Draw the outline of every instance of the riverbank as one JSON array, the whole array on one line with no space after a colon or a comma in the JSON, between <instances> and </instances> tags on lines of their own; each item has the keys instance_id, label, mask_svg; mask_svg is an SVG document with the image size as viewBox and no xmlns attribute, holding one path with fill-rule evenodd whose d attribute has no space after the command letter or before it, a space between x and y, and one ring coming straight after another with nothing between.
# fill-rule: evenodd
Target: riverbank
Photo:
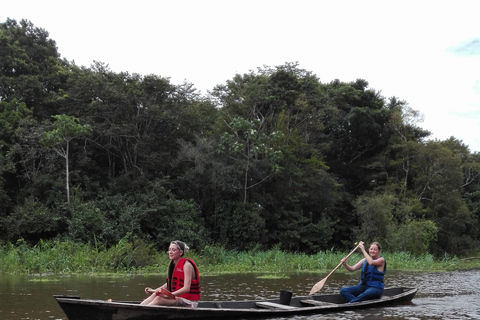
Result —
<instances>
[{"instance_id":1,"label":"riverbank","mask_svg":"<svg viewBox=\"0 0 480 320\"><path fill-rule=\"evenodd\" d=\"M166 252L159 252L149 245L139 240L131 242L123 240L114 247L106 248L98 244L86 244L54 240L56 241L42 241L32 247L21 241L15 244L8 243L0 245L0 273L7 274L27 274L31 275L54 274L118 274L128 275L165 273L169 260ZM191 250L186 256L194 259L204 275L213 275L235 273L264 273L268 275L275 276L297 272L324 272L334 269L340 261L349 252L341 252L334 250L320 252L314 255L308 255L300 253L289 253L276 249L265 251L253 250L246 252L238 252L225 249L219 246L208 246L200 251ZM475 269L480 269L480 254L473 256L460 258L446 255L440 258L429 255L415 256L406 252L382 252L388 262L388 270L409 271L445 271ZM361 254L354 254L349 260L353 262L362 258ZM345 272L342 268L337 272Z\"/></svg>"}]
</instances>

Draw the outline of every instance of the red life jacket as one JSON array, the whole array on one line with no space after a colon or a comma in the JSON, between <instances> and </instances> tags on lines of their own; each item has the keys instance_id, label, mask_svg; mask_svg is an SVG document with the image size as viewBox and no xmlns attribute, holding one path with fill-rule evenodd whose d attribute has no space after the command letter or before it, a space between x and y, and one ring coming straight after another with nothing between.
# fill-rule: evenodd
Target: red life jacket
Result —
<instances>
[{"instance_id":1,"label":"red life jacket","mask_svg":"<svg viewBox=\"0 0 480 320\"><path fill-rule=\"evenodd\" d=\"M169 291L174 292L185 286L184 285L184 281L185 277L184 272L184 266L187 260L193 265L196 276L196 280L192 278L189 292L185 294L180 295L180 297L193 301L199 301L201 297L200 282L199 271L193 260L184 258L181 258L173 271L173 275L170 271L168 274L172 277L167 279L167 283L169 288Z\"/></svg>"}]
</instances>

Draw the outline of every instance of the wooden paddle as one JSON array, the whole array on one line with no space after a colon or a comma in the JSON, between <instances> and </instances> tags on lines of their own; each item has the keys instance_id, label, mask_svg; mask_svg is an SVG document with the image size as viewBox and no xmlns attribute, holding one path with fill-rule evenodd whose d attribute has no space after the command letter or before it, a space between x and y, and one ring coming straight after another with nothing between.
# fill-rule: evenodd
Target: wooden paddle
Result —
<instances>
[{"instance_id":1,"label":"wooden paddle","mask_svg":"<svg viewBox=\"0 0 480 320\"><path fill-rule=\"evenodd\" d=\"M165 298L170 299L176 299L176 297L169 291L163 288L162 288L158 291L157 295L159 295ZM152 289L147 290L147 292L151 294L152 294L156 292L156 290Z\"/></svg>"},{"instance_id":2,"label":"wooden paddle","mask_svg":"<svg viewBox=\"0 0 480 320\"><path fill-rule=\"evenodd\" d=\"M317 292L322 289L324 285L327 280L342 264L341 261L325 278L315 284L312 288L309 294L310 295L315 294L313 293ZM356 247L346 256L347 259L354 253L363 242L361 240Z\"/></svg>"}]
</instances>

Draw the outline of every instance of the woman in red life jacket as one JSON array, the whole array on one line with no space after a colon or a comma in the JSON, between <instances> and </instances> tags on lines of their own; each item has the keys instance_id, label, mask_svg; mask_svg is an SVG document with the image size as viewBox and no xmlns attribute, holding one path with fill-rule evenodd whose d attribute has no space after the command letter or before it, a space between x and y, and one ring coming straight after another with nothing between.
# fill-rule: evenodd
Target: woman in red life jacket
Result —
<instances>
[{"instance_id":1,"label":"woman in red life jacket","mask_svg":"<svg viewBox=\"0 0 480 320\"><path fill-rule=\"evenodd\" d=\"M201 296L200 285L200 278L198 269L193 260L182 257L189 249L188 245L181 241L176 240L171 242L168 251L170 262L168 269L168 273L167 282L160 287L154 290L149 287L145 288L145 292L150 295L140 304L153 305L181 306L190 307L197 307L199 301Z\"/></svg>"},{"instance_id":2,"label":"woman in red life jacket","mask_svg":"<svg viewBox=\"0 0 480 320\"><path fill-rule=\"evenodd\" d=\"M362 270L360 283L356 286L342 288L340 292L347 302L355 302L373 299L380 298L383 293L384 287L384 277L387 267L385 258L378 255L381 253L381 245L377 242L373 242L369 248L369 253L366 252L363 244L358 245L365 258L357 262L355 265L351 266L347 264L347 258L343 258L341 261L344 267L351 272L360 269Z\"/></svg>"}]
</instances>

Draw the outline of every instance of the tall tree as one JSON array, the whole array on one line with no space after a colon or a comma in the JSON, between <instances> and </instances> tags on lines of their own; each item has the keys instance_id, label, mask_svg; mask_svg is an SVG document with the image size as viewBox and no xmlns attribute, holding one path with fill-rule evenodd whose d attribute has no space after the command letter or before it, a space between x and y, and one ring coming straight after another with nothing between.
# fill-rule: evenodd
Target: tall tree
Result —
<instances>
[{"instance_id":1,"label":"tall tree","mask_svg":"<svg viewBox=\"0 0 480 320\"><path fill-rule=\"evenodd\" d=\"M259 129L260 121L250 121L236 116L227 126L230 130L223 133L221 137L221 142L218 149L234 162L234 166L238 165L241 169L242 177L239 181L239 189L241 189L243 194L243 203L247 204L247 192L251 189L260 184L277 172L280 169L278 164L282 156L282 152L278 146L279 142L283 140L283 133L274 131L270 134L261 133ZM234 182L233 186L237 185ZM256 171L256 174L252 173Z\"/></svg>"},{"instance_id":2,"label":"tall tree","mask_svg":"<svg viewBox=\"0 0 480 320\"><path fill-rule=\"evenodd\" d=\"M0 101L0 208L2 213L8 212L7 208L8 208L12 205L8 190L12 193L14 183L8 180L7 175L12 175L15 171L15 160L12 155L12 146L14 143L14 136L17 129L22 118L27 118L31 115L31 111L26 107L25 103L19 103L15 100L11 102ZM11 188L8 187L8 182L11 183Z\"/></svg>"},{"instance_id":3,"label":"tall tree","mask_svg":"<svg viewBox=\"0 0 480 320\"><path fill-rule=\"evenodd\" d=\"M46 30L36 27L29 21L23 19L18 24L16 20L9 19L4 23L0 24L0 68L0 98L4 101L11 101L15 99L20 102L24 102L29 108L33 108L36 117L47 118L56 112L57 105L55 101L65 88L68 72L65 71L66 62L61 60L57 50L55 41L49 38L49 34Z\"/></svg>"},{"instance_id":4,"label":"tall tree","mask_svg":"<svg viewBox=\"0 0 480 320\"><path fill-rule=\"evenodd\" d=\"M387 146L391 132L388 124L392 110L386 107L385 99L377 92L368 88L368 82L360 79L351 83L342 83L336 80L324 86L323 91L325 104L336 106L335 112L329 113L329 119L325 121L325 128L324 132L329 145L329 149L326 155L326 160L330 166L332 171L339 175L349 192L353 193L372 188L371 182L382 168L372 165Z\"/></svg>"},{"instance_id":5,"label":"tall tree","mask_svg":"<svg viewBox=\"0 0 480 320\"><path fill-rule=\"evenodd\" d=\"M392 111L392 115L389 124L392 130L392 134L390 140L386 153L388 168L385 170L398 181L400 195L401 194L405 195L411 185L413 176L411 174L413 158L417 149L422 147L423 140L431 134L427 131L422 129L418 125L424 120L419 112L410 108L406 102L397 100L397 98L391 97L389 103L389 107Z\"/></svg>"},{"instance_id":6,"label":"tall tree","mask_svg":"<svg viewBox=\"0 0 480 320\"><path fill-rule=\"evenodd\" d=\"M255 72L236 76L224 85L215 88L214 93L223 114L222 121L217 127L220 135L226 132L232 132L227 125L237 117L256 124L254 134L269 136L275 132L281 132L284 139L277 144L282 152L282 157L277 165L280 170L271 178L256 186L255 191L249 194L249 203L258 203L261 209L260 213L267 222L269 243L282 243L288 251L308 247L313 251L328 244L332 236L331 218L336 215L332 210L339 199L334 179L327 173L328 167L324 160L325 142L323 138L323 125L326 113L330 106L322 104L319 79L309 72L298 68L296 64L288 64L272 68L266 67ZM228 144L232 149L240 145L238 144ZM224 174L226 178L232 174Z\"/></svg>"},{"instance_id":7,"label":"tall tree","mask_svg":"<svg viewBox=\"0 0 480 320\"><path fill-rule=\"evenodd\" d=\"M426 144L424 148L419 149L415 157L412 172L414 176L412 185L412 189L415 193L416 197L421 201L426 209L424 218L434 221L439 229L437 246L432 248L437 254L444 250L451 252L466 252L472 243L470 235L471 234L474 221L463 200L461 194L461 188L463 181L463 175L461 167L461 160L447 147L438 142L431 141Z\"/></svg>"},{"instance_id":8,"label":"tall tree","mask_svg":"<svg viewBox=\"0 0 480 320\"><path fill-rule=\"evenodd\" d=\"M73 139L87 136L93 131L89 125L81 125L78 119L73 116L57 115L52 117L55 119L54 126L55 127L52 131L45 132L42 138L42 143L47 146L52 147L58 155L65 159L65 175L66 185L67 203L70 203L69 162L69 157L70 143Z\"/></svg>"},{"instance_id":9,"label":"tall tree","mask_svg":"<svg viewBox=\"0 0 480 320\"><path fill-rule=\"evenodd\" d=\"M94 130L93 139L97 152L91 156L99 165L107 165L109 169L104 172L111 179L122 177L136 180L153 179L159 175L168 176L180 146L177 140L182 139L188 141L194 140L196 130L202 130L200 123L204 120L199 115L209 116L209 108L214 109L211 105L196 100L195 89L186 84L178 86L172 85L169 80L155 75L142 76L123 72L115 73L102 63L96 62L91 69L82 69L72 77L68 103L75 108L78 117L88 119Z\"/></svg>"}]
</instances>

